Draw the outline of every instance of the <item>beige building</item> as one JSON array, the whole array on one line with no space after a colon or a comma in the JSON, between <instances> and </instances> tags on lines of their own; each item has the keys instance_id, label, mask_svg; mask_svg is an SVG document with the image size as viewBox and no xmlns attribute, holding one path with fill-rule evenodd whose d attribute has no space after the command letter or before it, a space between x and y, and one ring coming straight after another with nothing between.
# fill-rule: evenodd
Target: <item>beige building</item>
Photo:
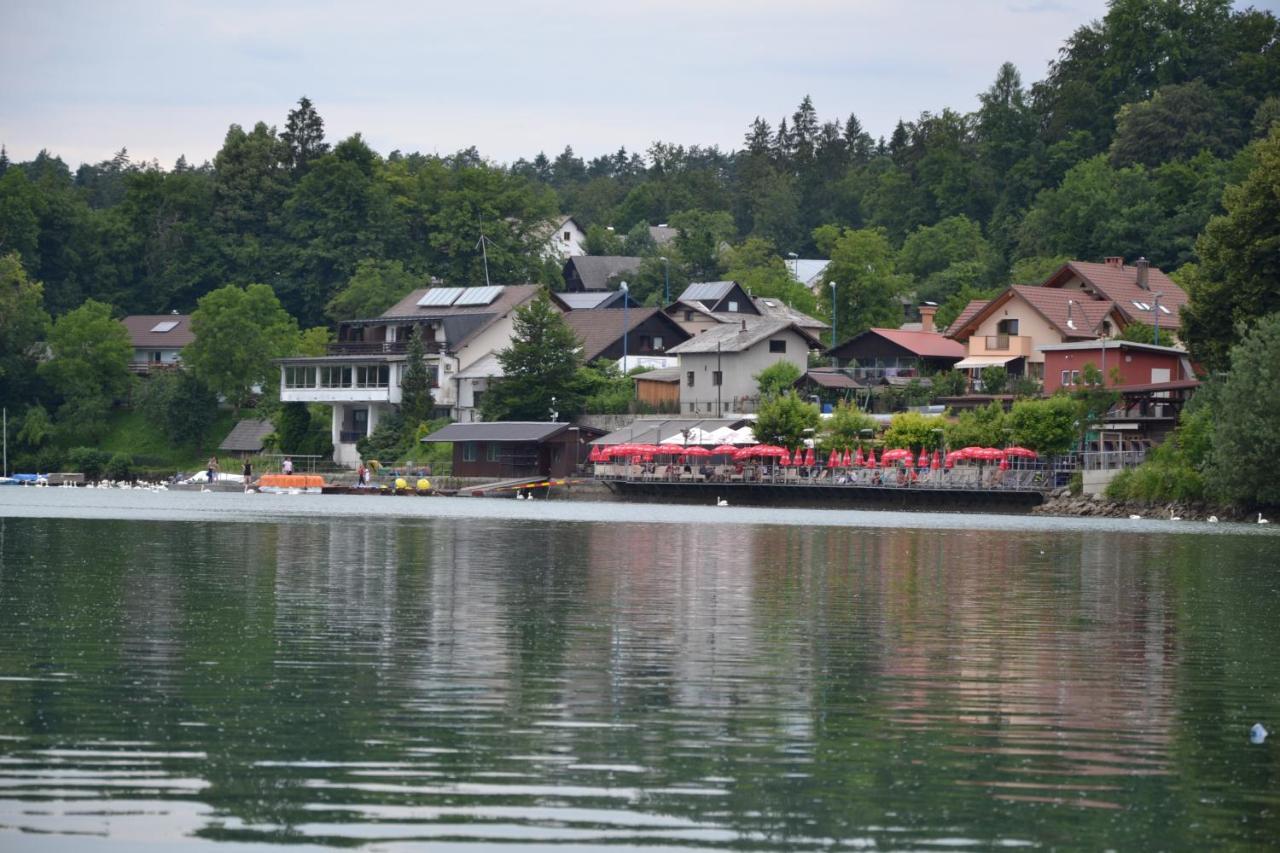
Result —
<instances>
[{"instance_id":1,"label":"beige building","mask_svg":"<svg viewBox=\"0 0 1280 853\"><path fill-rule=\"evenodd\" d=\"M680 412L685 415L705 414L719 417L728 412L754 412L758 399L757 374L779 361L786 361L796 366L802 374L807 368L809 351L822 346L817 338L793 323L777 320L742 320L737 324L721 323L669 350L667 354L680 356Z\"/></svg>"}]
</instances>

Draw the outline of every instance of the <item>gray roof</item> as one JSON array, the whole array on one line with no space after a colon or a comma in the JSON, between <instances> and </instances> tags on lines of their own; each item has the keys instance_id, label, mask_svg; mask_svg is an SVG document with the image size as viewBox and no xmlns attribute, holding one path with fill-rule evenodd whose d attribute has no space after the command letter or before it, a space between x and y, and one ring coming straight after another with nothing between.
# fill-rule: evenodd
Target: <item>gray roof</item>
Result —
<instances>
[{"instance_id":1,"label":"gray roof","mask_svg":"<svg viewBox=\"0 0 1280 853\"><path fill-rule=\"evenodd\" d=\"M773 297L753 297L752 301L763 316L769 319L787 320L807 329L818 330L826 330L830 325L794 309L781 300ZM718 316L731 322L741 315L723 314Z\"/></svg>"},{"instance_id":2,"label":"gray roof","mask_svg":"<svg viewBox=\"0 0 1280 853\"><path fill-rule=\"evenodd\" d=\"M829 259L802 259L787 260L786 265L788 269L800 283L808 284L823 273L830 262Z\"/></svg>"},{"instance_id":3,"label":"gray roof","mask_svg":"<svg viewBox=\"0 0 1280 853\"><path fill-rule=\"evenodd\" d=\"M759 320L735 324L727 323L712 327L684 342L667 350L667 355L677 355L720 352L727 353L744 351L772 336L788 330L795 332L813 346L818 343L811 334L792 322L781 320Z\"/></svg>"},{"instance_id":4,"label":"gray roof","mask_svg":"<svg viewBox=\"0 0 1280 853\"><path fill-rule=\"evenodd\" d=\"M642 259L638 257L620 256L579 256L568 259L567 265L572 265L586 290L605 290L610 278L623 273L631 273L638 270Z\"/></svg>"},{"instance_id":5,"label":"gray roof","mask_svg":"<svg viewBox=\"0 0 1280 853\"><path fill-rule=\"evenodd\" d=\"M263 448L263 439L274 431L274 426L270 420L245 419L238 422L219 446L218 450L236 452L260 452Z\"/></svg>"},{"instance_id":6,"label":"gray roof","mask_svg":"<svg viewBox=\"0 0 1280 853\"><path fill-rule=\"evenodd\" d=\"M680 379L681 369L677 367L650 370L633 375L636 380L664 382L678 382Z\"/></svg>"},{"instance_id":7,"label":"gray roof","mask_svg":"<svg viewBox=\"0 0 1280 853\"><path fill-rule=\"evenodd\" d=\"M656 226L649 226L648 230L651 238L657 246L661 247L674 241L679 234L679 229L666 225L660 225Z\"/></svg>"},{"instance_id":8,"label":"gray roof","mask_svg":"<svg viewBox=\"0 0 1280 853\"><path fill-rule=\"evenodd\" d=\"M589 291L577 293L561 293L556 295L571 310L587 310L597 308L602 303L607 301L616 296L616 292L608 291Z\"/></svg>"},{"instance_id":9,"label":"gray roof","mask_svg":"<svg viewBox=\"0 0 1280 853\"><path fill-rule=\"evenodd\" d=\"M132 315L124 317L120 322L124 325L129 334L131 347L141 349L180 349L195 340L190 325L190 315L169 314L167 315ZM158 331L161 327L167 331Z\"/></svg>"},{"instance_id":10,"label":"gray roof","mask_svg":"<svg viewBox=\"0 0 1280 853\"><path fill-rule=\"evenodd\" d=\"M735 286L735 281L717 281L715 282L699 282L689 284L677 299L681 301L707 301L716 302L725 297Z\"/></svg>"},{"instance_id":11,"label":"gray roof","mask_svg":"<svg viewBox=\"0 0 1280 853\"><path fill-rule=\"evenodd\" d=\"M456 423L446 426L422 439L424 443L468 441L503 442L540 442L550 439L573 425L566 422L513 422L492 422Z\"/></svg>"}]
</instances>

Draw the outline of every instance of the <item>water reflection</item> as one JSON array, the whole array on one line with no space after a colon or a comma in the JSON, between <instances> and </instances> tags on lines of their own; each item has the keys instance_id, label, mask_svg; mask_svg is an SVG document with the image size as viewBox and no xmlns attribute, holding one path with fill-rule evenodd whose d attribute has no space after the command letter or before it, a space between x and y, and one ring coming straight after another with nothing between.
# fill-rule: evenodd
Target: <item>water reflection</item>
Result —
<instances>
[{"instance_id":1,"label":"water reflection","mask_svg":"<svg viewBox=\"0 0 1280 853\"><path fill-rule=\"evenodd\" d=\"M428 840L741 847L956 846L1008 843L1130 847L1263 843L1279 835L1275 750L1247 744L1248 725L1280 718L1280 672L1254 652L1277 644L1274 538L1061 532L695 524L653 525L499 519L336 519L330 523L137 522L0 518L0 843L33 832L107 841L196 837L219 841L342 844Z\"/></svg>"}]
</instances>

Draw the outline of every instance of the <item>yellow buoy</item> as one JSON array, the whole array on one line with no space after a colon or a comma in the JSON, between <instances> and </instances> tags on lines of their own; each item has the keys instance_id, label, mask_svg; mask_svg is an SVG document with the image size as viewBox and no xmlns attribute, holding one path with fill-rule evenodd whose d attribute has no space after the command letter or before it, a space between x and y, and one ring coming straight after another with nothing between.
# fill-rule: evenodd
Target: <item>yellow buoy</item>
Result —
<instances>
[{"instance_id":1,"label":"yellow buoy","mask_svg":"<svg viewBox=\"0 0 1280 853\"><path fill-rule=\"evenodd\" d=\"M431 490L431 485L428 479L424 478L417 479L416 487L418 492L425 492Z\"/></svg>"},{"instance_id":2,"label":"yellow buoy","mask_svg":"<svg viewBox=\"0 0 1280 853\"><path fill-rule=\"evenodd\" d=\"M406 479L400 477L395 480L395 490L403 490L408 488L408 485Z\"/></svg>"}]
</instances>

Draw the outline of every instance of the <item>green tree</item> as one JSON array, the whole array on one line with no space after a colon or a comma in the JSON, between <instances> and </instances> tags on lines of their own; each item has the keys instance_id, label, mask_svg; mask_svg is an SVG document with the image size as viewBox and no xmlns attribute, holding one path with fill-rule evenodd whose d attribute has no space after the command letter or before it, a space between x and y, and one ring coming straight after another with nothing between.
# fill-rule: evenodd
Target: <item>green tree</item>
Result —
<instances>
[{"instance_id":1,"label":"green tree","mask_svg":"<svg viewBox=\"0 0 1280 853\"><path fill-rule=\"evenodd\" d=\"M790 392L795 381L801 377L802 371L795 365L789 361L779 360L752 377L756 381L761 398L771 398Z\"/></svg>"},{"instance_id":2,"label":"green tree","mask_svg":"<svg viewBox=\"0 0 1280 853\"><path fill-rule=\"evenodd\" d=\"M825 277L836 284L833 307L831 288L824 288L821 296L833 317L840 340L846 340L872 327L898 328L905 318L900 297L908 291L910 279L896 272L893 250L884 231L879 229L864 229L855 231L843 230L830 244L830 260ZM831 239L831 232L819 228L814 237L824 243Z\"/></svg>"},{"instance_id":3,"label":"green tree","mask_svg":"<svg viewBox=\"0 0 1280 853\"><path fill-rule=\"evenodd\" d=\"M1066 395L1056 395L1042 400L1022 400L1015 402L1008 416L1007 424L1012 430L1012 439L1017 444L1049 455L1065 453L1074 447L1080 436L1080 407L1076 401Z\"/></svg>"},{"instance_id":4,"label":"green tree","mask_svg":"<svg viewBox=\"0 0 1280 853\"><path fill-rule=\"evenodd\" d=\"M321 326L304 330L299 334L293 355L315 357L327 355L329 345L333 340L333 333L329 328Z\"/></svg>"},{"instance_id":5,"label":"green tree","mask_svg":"<svg viewBox=\"0 0 1280 853\"><path fill-rule=\"evenodd\" d=\"M896 260L896 269L915 278L918 299L942 302L963 287L979 289L992 285L1000 260L998 254L983 236L979 226L964 216L953 216L942 220L934 225L918 227L904 242Z\"/></svg>"},{"instance_id":6,"label":"green tree","mask_svg":"<svg viewBox=\"0 0 1280 853\"><path fill-rule=\"evenodd\" d=\"M831 415L824 423L824 440L821 445L828 450L833 448L842 449L859 445L863 440L862 435L863 431L870 431L873 435L876 428L876 420L848 401L842 401L836 406Z\"/></svg>"},{"instance_id":7,"label":"green tree","mask_svg":"<svg viewBox=\"0 0 1280 853\"><path fill-rule=\"evenodd\" d=\"M354 319L372 318L378 316L423 283L420 278L406 271L402 262L397 260L386 261L373 259L365 259L358 262L354 273L343 288L330 299L325 308L325 314L334 324Z\"/></svg>"},{"instance_id":8,"label":"green tree","mask_svg":"<svg viewBox=\"0 0 1280 853\"><path fill-rule=\"evenodd\" d=\"M593 256L614 256L621 255L623 251L622 242L612 229L596 224L588 227L585 235L584 248L587 254Z\"/></svg>"},{"instance_id":9,"label":"green tree","mask_svg":"<svg viewBox=\"0 0 1280 853\"><path fill-rule=\"evenodd\" d=\"M752 237L725 252L722 259L726 266L725 279L737 282L753 296L771 298L779 300L801 312L812 315L818 312L817 298L801 283L794 278L783 259L776 254L773 244L759 237Z\"/></svg>"},{"instance_id":10,"label":"green tree","mask_svg":"<svg viewBox=\"0 0 1280 853\"><path fill-rule=\"evenodd\" d=\"M80 307L62 316L54 323L49 338L50 359L39 366L39 374L61 394L65 401L58 414L59 424L79 434L96 435L102 427L102 420L113 401L127 395L131 379L128 364L133 352L128 335L123 325L112 317L111 306L87 299Z\"/></svg>"},{"instance_id":11,"label":"green tree","mask_svg":"<svg viewBox=\"0 0 1280 853\"><path fill-rule=\"evenodd\" d=\"M578 371L581 366L581 343L544 294L515 311L513 340L509 346L497 354L505 376L490 388L482 401L484 420L517 420L540 421L550 420L552 410L565 419L575 417L581 410L584 395L578 381Z\"/></svg>"},{"instance_id":12,"label":"green tree","mask_svg":"<svg viewBox=\"0 0 1280 853\"><path fill-rule=\"evenodd\" d=\"M400 409L406 423L415 428L419 423L428 420L435 405L431 390L431 379L426 362L426 349L421 326L414 326L406 351L406 362L401 382L402 395Z\"/></svg>"},{"instance_id":13,"label":"green tree","mask_svg":"<svg viewBox=\"0 0 1280 853\"><path fill-rule=\"evenodd\" d=\"M324 141L324 122L308 98L304 95L298 102L298 106L289 112L286 123L286 128L280 135L281 140L287 148L289 166L296 172L304 172L311 161L328 152L329 146Z\"/></svg>"},{"instance_id":14,"label":"green tree","mask_svg":"<svg viewBox=\"0 0 1280 853\"><path fill-rule=\"evenodd\" d=\"M1139 322L1133 322L1128 325L1117 335L1115 339L1131 342L1149 344L1157 343L1156 331L1153 326ZM1174 334L1167 328L1159 329L1158 345L1171 347L1175 345Z\"/></svg>"},{"instance_id":15,"label":"green tree","mask_svg":"<svg viewBox=\"0 0 1280 853\"><path fill-rule=\"evenodd\" d=\"M17 252L0 256L0 404L12 407L35 393L30 383L34 377L38 352L37 343L43 339L49 328L50 319L43 307L43 286L27 276Z\"/></svg>"},{"instance_id":16,"label":"green tree","mask_svg":"<svg viewBox=\"0 0 1280 853\"><path fill-rule=\"evenodd\" d=\"M1182 308L1183 335L1194 358L1213 370L1226 368L1230 349L1240 338L1240 332L1259 318L1280 310L1280 189L1280 128L1273 129L1268 139L1256 145L1255 165L1242 184L1228 188L1223 197L1224 214L1211 219L1196 246L1203 263L1183 278L1189 293L1189 303Z\"/></svg>"},{"instance_id":17,"label":"green tree","mask_svg":"<svg viewBox=\"0 0 1280 853\"><path fill-rule=\"evenodd\" d=\"M890 425L883 437L885 446L889 448L900 448L916 450L923 449L931 450L940 448L947 423L946 419L940 416L923 414L918 412L899 412L891 418Z\"/></svg>"},{"instance_id":18,"label":"green tree","mask_svg":"<svg viewBox=\"0 0 1280 853\"><path fill-rule=\"evenodd\" d=\"M297 350L298 324L284 309L270 287L262 284L252 284L245 288L229 285L213 291L200 299L190 321L196 339L183 350L183 361L207 387L224 398L238 409L252 399L254 386L260 386L265 396L273 396L279 372L271 360L289 355Z\"/></svg>"},{"instance_id":19,"label":"green tree","mask_svg":"<svg viewBox=\"0 0 1280 853\"><path fill-rule=\"evenodd\" d=\"M685 210L671 217L670 224L679 230L674 243L684 266L695 281L708 281L717 279L721 271L720 246L734 235L734 227L731 215L726 212L708 212L700 210Z\"/></svg>"},{"instance_id":20,"label":"green tree","mask_svg":"<svg viewBox=\"0 0 1280 853\"><path fill-rule=\"evenodd\" d=\"M986 406L962 411L953 423L948 424L945 428L946 446L951 449L975 446L984 447L999 447L1006 443L1008 436L1005 431L1007 418L1005 410L999 402L993 401Z\"/></svg>"},{"instance_id":21,"label":"green tree","mask_svg":"<svg viewBox=\"0 0 1280 853\"><path fill-rule=\"evenodd\" d=\"M777 443L786 447L796 446L818 428L821 418L818 406L803 401L796 393L786 393L775 396L763 398L759 407L753 429L758 440L763 443Z\"/></svg>"},{"instance_id":22,"label":"green tree","mask_svg":"<svg viewBox=\"0 0 1280 853\"><path fill-rule=\"evenodd\" d=\"M1004 393L1009 379L1006 368L1001 365L989 365L981 369L981 387L982 393L996 395Z\"/></svg>"},{"instance_id":23,"label":"green tree","mask_svg":"<svg viewBox=\"0 0 1280 853\"><path fill-rule=\"evenodd\" d=\"M1258 506L1280 506L1280 455L1275 451L1280 445L1280 382L1277 375L1280 364L1280 313L1273 313L1257 322L1230 351L1230 371L1213 401L1213 447L1207 473L1211 488L1219 496L1234 503Z\"/></svg>"},{"instance_id":24,"label":"green tree","mask_svg":"<svg viewBox=\"0 0 1280 853\"><path fill-rule=\"evenodd\" d=\"M175 444L202 443L217 414L218 397L211 391L189 370L175 370L154 375L141 383L136 395L136 406L150 422Z\"/></svg>"},{"instance_id":25,"label":"green tree","mask_svg":"<svg viewBox=\"0 0 1280 853\"><path fill-rule=\"evenodd\" d=\"M1233 128L1221 97L1201 80L1159 88L1149 100L1123 105L1116 117L1117 128L1110 150L1110 158L1113 165L1120 167L1136 164L1155 166L1171 160L1187 159L1205 149L1218 156L1228 152L1228 143L1239 131Z\"/></svg>"}]
</instances>

